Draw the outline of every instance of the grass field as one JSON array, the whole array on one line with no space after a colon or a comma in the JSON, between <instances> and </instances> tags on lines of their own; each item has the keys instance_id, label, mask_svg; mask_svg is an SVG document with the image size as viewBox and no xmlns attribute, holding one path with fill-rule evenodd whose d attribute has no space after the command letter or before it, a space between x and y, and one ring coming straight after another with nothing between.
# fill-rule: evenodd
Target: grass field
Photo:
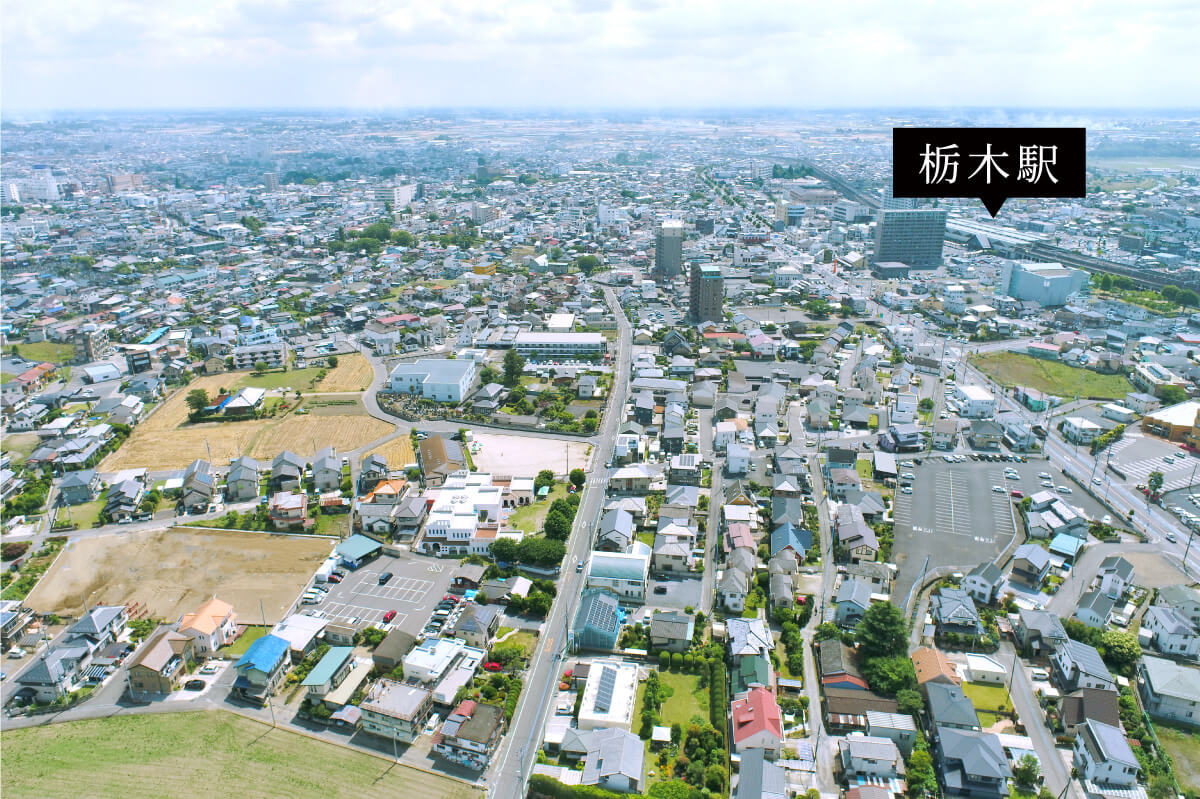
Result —
<instances>
[{"instance_id":1,"label":"grass field","mask_svg":"<svg viewBox=\"0 0 1200 799\"><path fill-rule=\"evenodd\" d=\"M198 791L211 796L299 797L405 797L413 795L453 799L481 796L481 792L459 782L269 726L225 712L134 715L74 722L5 732L2 737L5 759L2 790L7 797L89 796L130 798L192 795Z\"/></svg>"},{"instance_id":2,"label":"grass field","mask_svg":"<svg viewBox=\"0 0 1200 799\"><path fill-rule=\"evenodd\" d=\"M17 433L5 434L0 441L0 451L10 454L14 464L21 464L37 447L40 439L35 431L25 433Z\"/></svg>"},{"instance_id":3,"label":"grass field","mask_svg":"<svg viewBox=\"0 0 1200 799\"><path fill-rule=\"evenodd\" d=\"M75 351L74 345L45 341L33 343L17 342L15 345L21 357L27 360L60 364L66 363L73 359Z\"/></svg>"},{"instance_id":4,"label":"grass field","mask_svg":"<svg viewBox=\"0 0 1200 799\"><path fill-rule=\"evenodd\" d=\"M970 699L976 708L981 727L988 728L994 725L999 719L999 712L1011 712L1013 708L1009 695L1004 686L963 682L962 688L965 695Z\"/></svg>"},{"instance_id":5,"label":"grass field","mask_svg":"<svg viewBox=\"0 0 1200 799\"><path fill-rule=\"evenodd\" d=\"M356 353L338 356L338 366L328 371L326 377L316 384L315 390L321 392L362 391L368 388L374 376L374 369L363 355Z\"/></svg>"},{"instance_id":6,"label":"grass field","mask_svg":"<svg viewBox=\"0 0 1200 799\"><path fill-rule=\"evenodd\" d=\"M70 615L78 612L82 596L97 604L140 604L155 618L177 619L211 596L218 596L245 612L250 621L256 620L260 598L269 624L278 621L322 561L329 555L333 542L327 539L288 537L252 533L203 531L185 527L78 540L71 543L25 600L27 605L39 611Z\"/></svg>"},{"instance_id":7,"label":"grass field","mask_svg":"<svg viewBox=\"0 0 1200 799\"><path fill-rule=\"evenodd\" d=\"M1162 745L1171 757L1176 778L1184 789L1192 791L1200 791L1200 734L1194 731L1188 732L1160 724L1155 724L1155 730Z\"/></svg>"},{"instance_id":8,"label":"grass field","mask_svg":"<svg viewBox=\"0 0 1200 799\"><path fill-rule=\"evenodd\" d=\"M262 637L268 633L269 628L261 625L247 626L245 631L239 639L229 646L221 648L218 653L221 657L229 659L240 658L254 641Z\"/></svg>"},{"instance_id":9,"label":"grass field","mask_svg":"<svg viewBox=\"0 0 1200 799\"><path fill-rule=\"evenodd\" d=\"M292 390L311 391L316 383L318 374L323 370L319 367L307 367L302 369L290 369L286 371L269 371L262 374L255 374L251 372L232 373L226 376L228 385L233 388L240 388L249 386L270 389L288 388ZM235 381L234 375L238 375Z\"/></svg>"},{"instance_id":10,"label":"grass field","mask_svg":"<svg viewBox=\"0 0 1200 799\"><path fill-rule=\"evenodd\" d=\"M970 357L971 362L982 372L1006 387L1021 386L1063 397L1074 396L1078 390L1083 397L1103 399L1119 399L1132 390L1132 386L1123 375L1106 375L1075 367L1056 361L1041 360L1028 355L1010 352L991 352Z\"/></svg>"},{"instance_id":11,"label":"grass field","mask_svg":"<svg viewBox=\"0 0 1200 799\"><path fill-rule=\"evenodd\" d=\"M381 455L385 458L392 469L399 469L409 464L417 464L417 459L412 444L411 437L407 435L399 435L394 439L373 450L372 453Z\"/></svg>"},{"instance_id":12,"label":"grass field","mask_svg":"<svg viewBox=\"0 0 1200 799\"><path fill-rule=\"evenodd\" d=\"M538 532L548 512L550 506L556 498L565 498L568 492L565 483L559 483L554 486L546 500L520 507L512 511L508 519L509 525L528 533Z\"/></svg>"},{"instance_id":13,"label":"grass field","mask_svg":"<svg viewBox=\"0 0 1200 799\"><path fill-rule=\"evenodd\" d=\"M62 521L70 520L80 530L93 528L106 503L105 497L102 493L99 498L90 502L72 506L65 506L57 510L57 520Z\"/></svg>"},{"instance_id":14,"label":"grass field","mask_svg":"<svg viewBox=\"0 0 1200 799\"><path fill-rule=\"evenodd\" d=\"M104 459L99 467L103 472L127 468L144 467L151 470L181 469L196 458L210 459L215 463L225 463L243 453L268 460L286 448L306 457L312 456L320 448L333 445L343 450L356 448L381 437L394 427L360 412L330 416L316 414L305 416L288 415L271 419L187 424L188 409L185 398L189 390L202 389L213 395L222 387L229 388L235 384L237 375L223 374L198 378L163 402L159 408L134 429L133 433L121 448Z\"/></svg>"}]
</instances>

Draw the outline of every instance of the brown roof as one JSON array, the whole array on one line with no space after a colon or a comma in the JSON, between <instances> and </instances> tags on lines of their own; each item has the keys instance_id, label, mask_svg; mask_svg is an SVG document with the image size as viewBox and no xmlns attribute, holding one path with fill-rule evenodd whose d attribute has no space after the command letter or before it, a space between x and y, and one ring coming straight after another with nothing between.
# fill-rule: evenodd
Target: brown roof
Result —
<instances>
[{"instance_id":1,"label":"brown roof","mask_svg":"<svg viewBox=\"0 0 1200 799\"><path fill-rule=\"evenodd\" d=\"M434 472L452 472L466 467L466 463L461 450L456 442L452 442L440 435L431 435L420 442L419 448L420 464L423 471L427 473Z\"/></svg>"},{"instance_id":2,"label":"brown roof","mask_svg":"<svg viewBox=\"0 0 1200 799\"><path fill-rule=\"evenodd\" d=\"M155 672L160 672L173 655L182 655L190 644L192 639L168 628L160 628L140 647L127 664L129 668L139 665Z\"/></svg>"},{"instance_id":3,"label":"brown roof","mask_svg":"<svg viewBox=\"0 0 1200 799\"><path fill-rule=\"evenodd\" d=\"M832 688L826 687L824 692L826 697L825 708L827 714L848 715L863 715L869 711L898 713L899 709L896 700L878 695L873 692L855 689Z\"/></svg>"},{"instance_id":4,"label":"brown roof","mask_svg":"<svg viewBox=\"0 0 1200 799\"><path fill-rule=\"evenodd\" d=\"M939 650L929 647L921 647L914 651L911 655L919 686L931 681L936 681L958 685L962 683L961 677L957 674L956 665L952 662Z\"/></svg>"},{"instance_id":5,"label":"brown roof","mask_svg":"<svg viewBox=\"0 0 1200 799\"><path fill-rule=\"evenodd\" d=\"M1108 724L1115 727L1120 726L1117 693L1113 691L1089 688L1084 688L1062 698L1062 708L1061 717L1063 724L1069 727L1077 725L1088 719Z\"/></svg>"}]
</instances>

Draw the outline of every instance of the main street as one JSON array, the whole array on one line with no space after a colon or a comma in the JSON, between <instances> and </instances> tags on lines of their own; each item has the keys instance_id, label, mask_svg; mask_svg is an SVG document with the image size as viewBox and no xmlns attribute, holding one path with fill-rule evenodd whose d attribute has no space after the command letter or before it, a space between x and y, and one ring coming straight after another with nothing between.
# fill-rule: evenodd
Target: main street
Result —
<instances>
[{"instance_id":1,"label":"main street","mask_svg":"<svg viewBox=\"0 0 1200 799\"><path fill-rule=\"evenodd\" d=\"M618 322L617 353L613 360L613 383L588 475L588 479L569 539L557 595L551 608L536 650L526 671L525 685L504 742L485 777L489 797L500 799L523 796L535 760L547 710L558 682L567 647L569 627L584 585L585 573L577 570L576 564L585 563L592 548L592 536L602 509L612 450L627 394L632 342L631 326L612 289L606 288L604 292L609 308Z\"/></svg>"}]
</instances>

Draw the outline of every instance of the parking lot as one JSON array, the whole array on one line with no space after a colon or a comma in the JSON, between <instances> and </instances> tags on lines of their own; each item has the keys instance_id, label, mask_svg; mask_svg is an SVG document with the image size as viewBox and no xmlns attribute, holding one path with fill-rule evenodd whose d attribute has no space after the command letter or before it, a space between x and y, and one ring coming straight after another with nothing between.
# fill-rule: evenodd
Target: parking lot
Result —
<instances>
[{"instance_id":1,"label":"parking lot","mask_svg":"<svg viewBox=\"0 0 1200 799\"><path fill-rule=\"evenodd\" d=\"M946 463L937 455L918 466L901 467L901 472L914 473L913 494L897 493L893 510L895 523L893 557L899 568L892 596L902 603L923 567L931 570L941 566L961 567L965 570L993 557L1009 543L1014 533L1011 490L1018 489L1027 495L1041 489L1036 473L1049 470L1044 460L1022 464L968 461L961 463ZM1003 473L1010 467L1018 471L1020 480L1008 480ZM1003 493L993 491L993 485L1003 489Z\"/></svg>"},{"instance_id":2,"label":"parking lot","mask_svg":"<svg viewBox=\"0 0 1200 799\"><path fill-rule=\"evenodd\" d=\"M1128 434L1110 447L1111 464L1125 474L1129 485L1147 484L1150 473L1158 471L1164 475L1164 493L1192 487L1200 471L1200 457L1190 455L1173 443L1158 438L1134 434ZM1170 455L1170 462L1163 460Z\"/></svg>"},{"instance_id":3,"label":"parking lot","mask_svg":"<svg viewBox=\"0 0 1200 799\"><path fill-rule=\"evenodd\" d=\"M388 625L416 635L423 628L435 605L448 588L455 562L415 556L398 557L382 556L354 571L347 571L342 583L327 585L329 592L320 604L306 607L322 611L332 623L355 624L364 620L375 626L383 626L383 616L390 611L396 611L396 616ZM394 576L384 585L379 584L380 575L391 571Z\"/></svg>"}]
</instances>

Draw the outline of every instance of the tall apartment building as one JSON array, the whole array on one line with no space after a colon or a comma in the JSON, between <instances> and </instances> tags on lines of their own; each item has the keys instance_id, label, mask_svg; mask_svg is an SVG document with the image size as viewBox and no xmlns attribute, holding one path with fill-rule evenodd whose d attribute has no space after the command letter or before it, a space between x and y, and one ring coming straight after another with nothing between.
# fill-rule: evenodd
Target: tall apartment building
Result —
<instances>
[{"instance_id":1,"label":"tall apartment building","mask_svg":"<svg viewBox=\"0 0 1200 799\"><path fill-rule=\"evenodd\" d=\"M124 173L110 174L106 177L106 181L108 188L111 193L128 192L137 190L143 188L143 178L140 174Z\"/></svg>"},{"instance_id":2,"label":"tall apartment building","mask_svg":"<svg viewBox=\"0 0 1200 799\"><path fill-rule=\"evenodd\" d=\"M386 185L377 187L374 192L376 201L390 203L393 210L399 210L410 204L416 196L416 184L405 184L403 185Z\"/></svg>"},{"instance_id":3,"label":"tall apartment building","mask_svg":"<svg viewBox=\"0 0 1200 799\"><path fill-rule=\"evenodd\" d=\"M279 191L280 186L278 173L272 172L268 172L263 175L263 181L266 191L271 192L275 192Z\"/></svg>"},{"instance_id":4,"label":"tall apartment building","mask_svg":"<svg viewBox=\"0 0 1200 799\"><path fill-rule=\"evenodd\" d=\"M719 322L724 319L723 306L724 294L723 279L719 266L712 264L704 264L691 267L689 315L692 321L697 323L705 321Z\"/></svg>"},{"instance_id":5,"label":"tall apartment building","mask_svg":"<svg viewBox=\"0 0 1200 799\"><path fill-rule=\"evenodd\" d=\"M265 362L269 368L279 368L287 365L288 348L287 344L281 341L251 344L235 347L232 352L236 369L241 370L252 369L257 362Z\"/></svg>"},{"instance_id":6,"label":"tall apartment building","mask_svg":"<svg viewBox=\"0 0 1200 799\"><path fill-rule=\"evenodd\" d=\"M82 326L76 334L75 339L75 362L80 363L90 363L110 354L111 348L106 330L94 324L89 323Z\"/></svg>"},{"instance_id":7,"label":"tall apartment building","mask_svg":"<svg viewBox=\"0 0 1200 799\"><path fill-rule=\"evenodd\" d=\"M875 234L873 262L901 262L915 269L934 269L941 266L947 216L947 211L939 209L928 209L896 210L880 209L877 215Z\"/></svg>"},{"instance_id":8,"label":"tall apartment building","mask_svg":"<svg viewBox=\"0 0 1200 799\"><path fill-rule=\"evenodd\" d=\"M655 263L654 272L657 281L666 281L682 274L682 246L684 235L683 222L678 220L665 220L660 225L656 235Z\"/></svg>"}]
</instances>

